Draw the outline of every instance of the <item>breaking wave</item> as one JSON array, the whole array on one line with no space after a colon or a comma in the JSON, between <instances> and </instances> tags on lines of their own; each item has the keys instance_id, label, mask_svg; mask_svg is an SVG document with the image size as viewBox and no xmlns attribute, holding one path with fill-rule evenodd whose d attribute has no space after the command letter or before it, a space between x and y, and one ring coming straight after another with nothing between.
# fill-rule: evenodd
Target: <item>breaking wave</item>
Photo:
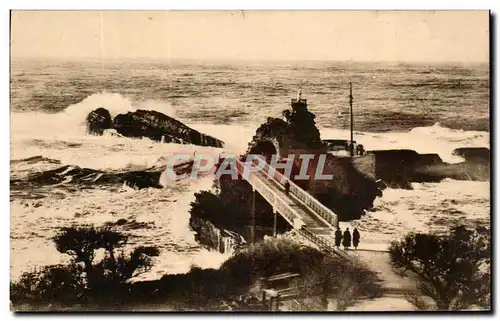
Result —
<instances>
[{"instance_id":1,"label":"breaking wave","mask_svg":"<svg viewBox=\"0 0 500 321\"><path fill-rule=\"evenodd\" d=\"M170 103L152 100L134 101L126 96L116 93L101 92L89 96L77 103L70 105L63 110L57 113L29 112L12 112L12 119L13 128L12 136L15 137L19 135L35 137L43 137L50 138L79 136L85 134L86 125L85 120L88 114L92 111L100 107L106 108L110 113L112 118L121 113L133 112L138 109L152 109L163 113L174 118L176 113Z\"/></svg>"}]
</instances>

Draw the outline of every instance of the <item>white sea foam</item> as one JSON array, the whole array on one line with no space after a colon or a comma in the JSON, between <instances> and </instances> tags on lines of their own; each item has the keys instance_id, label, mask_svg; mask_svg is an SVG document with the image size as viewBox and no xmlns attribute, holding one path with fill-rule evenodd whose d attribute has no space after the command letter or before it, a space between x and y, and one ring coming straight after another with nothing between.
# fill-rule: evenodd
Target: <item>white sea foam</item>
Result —
<instances>
[{"instance_id":1,"label":"white sea foam","mask_svg":"<svg viewBox=\"0 0 500 321\"><path fill-rule=\"evenodd\" d=\"M376 211L368 213L359 220L340 224L343 230L348 227L352 230L355 226L361 231L363 248L378 249L376 250L387 249L390 241L399 239L409 232L445 232L450 226L465 225L469 227L474 227L478 224L488 226L490 222L490 184L486 182L457 181L448 179L438 183L413 183L414 190L388 189L384 190L383 197L375 200L374 204Z\"/></svg>"},{"instance_id":2,"label":"white sea foam","mask_svg":"<svg viewBox=\"0 0 500 321\"><path fill-rule=\"evenodd\" d=\"M36 138L66 139L78 137L85 134L86 128L85 120L88 114L92 111L100 107L106 108L110 113L112 118L121 113L133 112L138 109L156 110L174 118L175 114L174 108L169 103L149 100L138 102L133 101L127 97L118 93L113 93L101 92L103 93L92 94L78 103L69 106L59 113L51 114L37 112L21 113L11 113L12 137L26 136Z\"/></svg>"},{"instance_id":3,"label":"white sea foam","mask_svg":"<svg viewBox=\"0 0 500 321\"><path fill-rule=\"evenodd\" d=\"M11 203L11 250L13 254L11 262L11 278L16 279L24 272L39 266L66 262L70 256L60 254L56 249L51 239L59 227L84 224L100 225L109 222L115 222L120 219L125 219L130 222L148 223L148 226L130 230L129 249L140 245L157 246L161 251L160 256L155 259L154 268L140 278L158 278L165 274L186 273L192 265L210 268L216 268L227 259L227 255L205 249L196 243L193 232L189 227L189 212L190 204L194 199L194 192L210 189L214 178L209 176L194 182L180 182L174 187L166 189L144 189L139 191L124 187L116 191L96 190L84 191L68 194L63 198L47 198L35 201L15 200Z\"/></svg>"}]
</instances>

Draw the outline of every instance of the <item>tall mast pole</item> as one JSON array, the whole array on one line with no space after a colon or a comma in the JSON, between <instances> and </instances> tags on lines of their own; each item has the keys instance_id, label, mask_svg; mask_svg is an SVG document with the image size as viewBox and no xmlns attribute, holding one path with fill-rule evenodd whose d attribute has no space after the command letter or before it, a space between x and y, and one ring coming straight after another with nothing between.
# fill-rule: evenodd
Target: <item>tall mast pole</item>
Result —
<instances>
[{"instance_id":1,"label":"tall mast pole","mask_svg":"<svg viewBox=\"0 0 500 321\"><path fill-rule=\"evenodd\" d=\"M352 104L353 100L352 89L352 82L349 82L350 88L349 100L350 104L350 147L350 154L352 158L354 156L353 131L353 111Z\"/></svg>"}]
</instances>

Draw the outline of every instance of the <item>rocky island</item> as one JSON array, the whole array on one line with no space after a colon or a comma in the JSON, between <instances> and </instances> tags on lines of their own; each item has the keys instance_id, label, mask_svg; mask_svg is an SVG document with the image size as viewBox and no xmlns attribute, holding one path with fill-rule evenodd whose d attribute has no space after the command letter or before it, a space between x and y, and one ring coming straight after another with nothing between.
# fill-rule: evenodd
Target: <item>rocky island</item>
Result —
<instances>
[{"instance_id":1,"label":"rocky island","mask_svg":"<svg viewBox=\"0 0 500 321\"><path fill-rule=\"evenodd\" d=\"M193 129L179 121L162 113L152 110L138 110L124 114L118 114L113 120L111 115L107 109L101 107L89 113L86 120L88 133L95 135L103 135L106 130L113 129L120 135L125 137L136 138L146 137L155 141L167 143L192 144L201 146L224 147L224 142L211 136L199 132Z\"/></svg>"}]
</instances>

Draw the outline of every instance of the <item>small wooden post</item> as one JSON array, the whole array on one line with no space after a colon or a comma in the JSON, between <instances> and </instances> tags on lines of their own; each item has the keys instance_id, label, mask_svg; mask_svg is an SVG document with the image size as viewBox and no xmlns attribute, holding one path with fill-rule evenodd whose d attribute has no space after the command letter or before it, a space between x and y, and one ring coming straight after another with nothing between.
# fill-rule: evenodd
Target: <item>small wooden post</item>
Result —
<instances>
[{"instance_id":1,"label":"small wooden post","mask_svg":"<svg viewBox=\"0 0 500 321\"><path fill-rule=\"evenodd\" d=\"M251 244L255 244L255 230L256 228L255 211L256 203L255 205L256 197L256 193L255 189L252 188L252 195L251 214Z\"/></svg>"},{"instance_id":2,"label":"small wooden post","mask_svg":"<svg viewBox=\"0 0 500 321\"><path fill-rule=\"evenodd\" d=\"M353 134L354 126L353 121L354 123L353 116L353 111L352 104L353 100L352 89L352 82L349 82L350 88L349 100L350 104L350 144L350 153L351 157L354 157L354 149L353 140L354 142Z\"/></svg>"},{"instance_id":3,"label":"small wooden post","mask_svg":"<svg viewBox=\"0 0 500 321\"><path fill-rule=\"evenodd\" d=\"M276 237L277 235L277 212L275 211L273 211L273 217L274 215L273 224L273 237Z\"/></svg>"},{"instance_id":4,"label":"small wooden post","mask_svg":"<svg viewBox=\"0 0 500 321\"><path fill-rule=\"evenodd\" d=\"M270 304L270 311L279 311L279 306L280 296L277 292L275 295L271 297Z\"/></svg>"}]
</instances>

